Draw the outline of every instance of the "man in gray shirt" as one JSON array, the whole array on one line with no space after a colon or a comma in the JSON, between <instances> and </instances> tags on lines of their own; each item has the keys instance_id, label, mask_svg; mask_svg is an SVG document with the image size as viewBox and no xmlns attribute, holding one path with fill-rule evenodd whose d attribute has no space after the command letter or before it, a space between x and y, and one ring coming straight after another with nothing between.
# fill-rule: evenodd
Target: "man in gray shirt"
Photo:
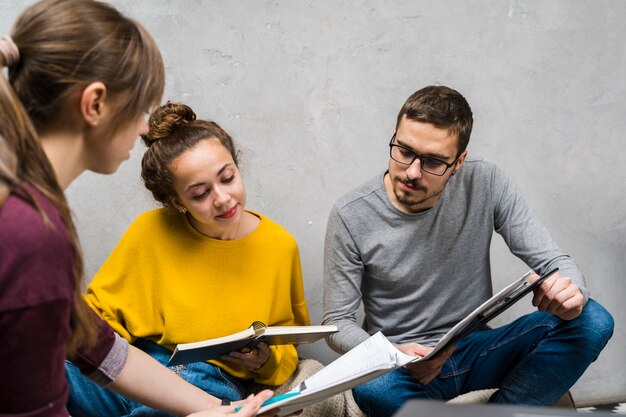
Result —
<instances>
[{"instance_id":1,"label":"man in gray shirt","mask_svg":"<svg viewBox=\"0 0 626 417\"><path fill-rule=\"evenodd\" d=\"M403 352L417 357L427 354L438 339L469 313L492 295L489 249L494 230L501 235L512 252L539 274L558 266L559 272L546 279L534 292L532 303L539 310L500 328L475 331L434 359L410 364L354 389L356 402L371 417L392 415L409 398L448 399L476 389L499 388L490 402L544 405L553 404L569 389L598 356L613 333L613 319L603 307L589 298L583 275L575 261L558 247L507 176L489 161L468 157L467 148L473 124L472 112L465 98L455 90L441 86L431 86L419 90L409 97L398 115L395 133L390 142L389 168L338 200L330 213L326 234L324 266L324 324L336 324L340 331L327 339L331 348L342 354L380 330ZM366 318L362 327L356 323L356 313L362 301Z\"/></svg>"}]
</instances>

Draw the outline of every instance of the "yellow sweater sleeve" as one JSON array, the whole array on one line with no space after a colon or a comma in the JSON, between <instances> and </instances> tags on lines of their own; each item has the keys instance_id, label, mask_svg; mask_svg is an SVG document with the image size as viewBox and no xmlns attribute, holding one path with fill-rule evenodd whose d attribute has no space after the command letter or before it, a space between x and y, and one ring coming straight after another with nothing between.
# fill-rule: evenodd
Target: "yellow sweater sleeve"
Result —
<instances>
[{"instance_id":1,"label":"yellow sweater sleeve","mask_svg":"<svg viewBox=\"0 0 626 417\"><path fill-rule=\"evenodd\" d=\"M254 321L259 320L270 326L285 325L309 325L309 318L304 293L299 254L295 240L286 230L266 217L258 215L261 220L257 230L244 238L232 241L222 241L203 236L191 227L185 217L170 209L159 209L145 213L135 220L89 285L86 297L88 303L122 336L131 342L138 338L147 338L173 351L176 344L193 342L222 336L244 330ZM211 361L236 377L244 379L254 378L256 382L269 385L279 385L285 382L296 368L298 361L297 350L293 345L271 346L272 355L264 366L253 372L241 367L217 361Z\"/></svg>"}]
</instances>

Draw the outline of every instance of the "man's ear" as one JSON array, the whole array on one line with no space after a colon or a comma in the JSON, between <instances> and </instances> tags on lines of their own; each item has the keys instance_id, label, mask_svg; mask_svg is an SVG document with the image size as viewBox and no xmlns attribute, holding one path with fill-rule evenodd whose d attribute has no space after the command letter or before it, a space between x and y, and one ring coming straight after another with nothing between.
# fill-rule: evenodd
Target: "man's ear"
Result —
<instances>
[{"instance_id":1,"label":"man's ear","mask_svg":"<svg viewBox=\"0 0 626 417\"><path fill-rule=\"evenodd\" d=\"M104 112L105 102L107 95L107 89L105 84L99 81L90 83L83 91L80 102L80 112L83 119L87 124L94 127L98 125Z\"/></svg>"},{"instance_id":2,"label":"man's ear","mask_svg":"<svg viewBox=\"0 0 626 417\"><path fill-rule=\"evenodd\" d=\"M451 175L453 175L461 169L464 163L465 158L467 157L468 151L466 150L464 150L458 158L453 171Z\"/></svg>"}]
</instances>

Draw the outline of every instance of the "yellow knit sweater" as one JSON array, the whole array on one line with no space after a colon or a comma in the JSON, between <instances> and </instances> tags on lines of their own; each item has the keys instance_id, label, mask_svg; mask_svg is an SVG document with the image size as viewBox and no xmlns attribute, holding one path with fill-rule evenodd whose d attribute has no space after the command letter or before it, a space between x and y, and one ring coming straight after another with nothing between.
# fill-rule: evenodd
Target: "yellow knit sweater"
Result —
<instances>
[{"instance_id":1,"label":"yellow knit sweater","mask_svg":"<svg viewBox=\"0 0 626 417\"><path fill-rule=\"evenodd\" d=\"M147 338L173 351L176 344L192 342L223 336L243 330L257 319L268 325L309 325L309 318L304 295L299 254L295 240L284 228L267 218L255 213L261 220L257 229L242 239L228 241L209 238L193 229L186 217L170 209L159 209L145 212L134 221L88 287L86 300L120 335L132 343L137 338ZM299 359L294 345L271 346L271 355L266 364L256 371L218 361L210 361L234 376L245 379L253 378L256 382L269 385L279 385L286 381L296 368Z\"/></svg>"}]
</instances>

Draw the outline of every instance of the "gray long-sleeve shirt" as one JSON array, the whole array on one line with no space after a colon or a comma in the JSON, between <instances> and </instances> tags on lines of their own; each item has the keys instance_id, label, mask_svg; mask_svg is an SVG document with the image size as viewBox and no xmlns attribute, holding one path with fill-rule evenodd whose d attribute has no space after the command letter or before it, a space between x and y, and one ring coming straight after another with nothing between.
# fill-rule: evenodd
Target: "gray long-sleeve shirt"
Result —
<instances>
[{"instance_id":1,"label":"gray long-sleeve shirt","mask_svg":"<svg viewBox=\"0 0 626 417\"><path fill-rule=\"evenodd\" d=\"M510 250L536 272L540 274L559 266L561 275L570 277L580 288L586 300L588 296L583 275L576 263L558 247L509 178L493 164L484 160L467 158L463 167L450 181L435 206L427 211L415 214L406 214L395 208L388 198L383 182L384 175L378 175L338 200L331 211L326 232L324 260L324 324L336 324L340 331L327 339L330 347L341 353L346 352L377 331L381 331L394 343L415 342L431 346L459 321L492 295L489 249L494 230L503 237ZM356 323L356 313L362 301L366 318L363 327Z\"/></svg>"}]
</instances>

